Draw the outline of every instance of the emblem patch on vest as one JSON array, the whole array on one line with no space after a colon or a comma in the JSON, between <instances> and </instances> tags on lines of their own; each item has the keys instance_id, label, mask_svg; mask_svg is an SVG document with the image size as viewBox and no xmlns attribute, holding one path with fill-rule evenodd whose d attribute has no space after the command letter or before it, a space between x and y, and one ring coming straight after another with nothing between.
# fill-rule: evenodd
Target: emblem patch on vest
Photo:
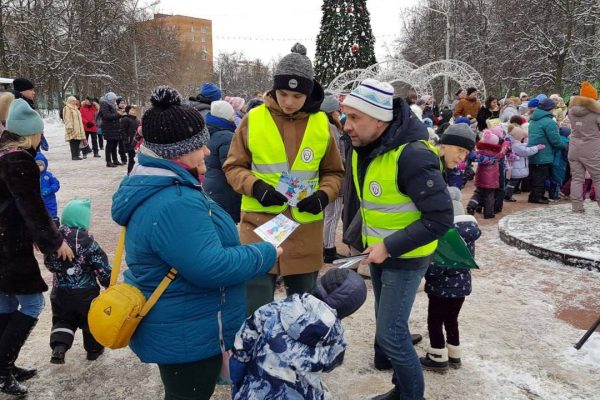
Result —
<instances>
[{"instance_id":1,"label":"emblem patch on vest","mask_svg":"<svg viewBox=\"0 0 600 400\"><path fill-rule=\"evenodd\" d=\"M372 195L376 197L380 197L382 193L382 189L380 184L378 182L374 181L371 181L369 185L369 189Z\"/></svg>"},{"instance_id":2,"label":"emblem patch on vest","mask_svg":"<svg viewBox=\"0 0 600 400\"><path fill-rule=\"evenodd\" d=\"M303 149L301 154L302 160L306 163L307 163L311 162L314 158L314 153L312 149L308 147L307 147Z\"/></svg>"},{"instance_id":3,"label":"emblem patch on vest","mask_svg":"<svg viewBox=\"0 0 600 400\"><path fill-rule=\"evenodd\" d=\"M293 89L297 88L298 84L297 80L295 79L290 79L288 83L289 88Z\"/></svg>"},{"instance_id":4,"label":"emblem patch on vest","mask_svg":"<svg viewBox=\"0 0 600 400\"><path fill-rule=\"evenodd\" d=\"M108 306L110 307L105 308L103 311L107 316L110 316L111 314L112 307Z\"/></svg>"}]
</instances>

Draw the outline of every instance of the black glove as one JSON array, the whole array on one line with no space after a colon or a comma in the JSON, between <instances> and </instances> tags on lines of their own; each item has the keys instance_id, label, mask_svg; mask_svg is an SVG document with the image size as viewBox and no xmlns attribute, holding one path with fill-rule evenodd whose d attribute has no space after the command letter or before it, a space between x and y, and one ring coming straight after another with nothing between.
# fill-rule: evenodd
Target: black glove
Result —
<instances>
[{"instance_id":1,"label":"black glove","mask_svg":"<svg viewBox=\"0 0 600 400\"><path fill-rule=\"evenodd\" d=\"M88 128L92 128L94 126L93 122L89 121L87 123L86 121L86 125Z\"/></svg>"},{"instance_id":2,"label":"black glove","mask_svg":"<svg viewBox=\"0 0 600 400\"><path fill-rule=\"evenodd\" d=\"M254 184L252 190L253 197L257 199L264 207L275 206L279 206L287 203L288 199L282 194L277 191L270 185L261 180L257 180Z\"/></svg>"},{"instance_id":3,"label":"black glove","mask_svg":"<svg viewBox=\"0 0 600 400\"><path fill-rule=\"evenodd\" d=\"M323 211L329 202L327 194L323 190L318 190L308 197L298 202L297 207L299 211L304 212L308 212L315 215Z\"/></svg>"}]
</instances>

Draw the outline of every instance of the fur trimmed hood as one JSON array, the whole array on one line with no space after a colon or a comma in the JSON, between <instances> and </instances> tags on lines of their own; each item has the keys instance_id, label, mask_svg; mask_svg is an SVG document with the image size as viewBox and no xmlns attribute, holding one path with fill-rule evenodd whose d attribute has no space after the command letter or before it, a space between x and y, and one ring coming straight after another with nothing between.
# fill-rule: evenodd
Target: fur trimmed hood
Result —
<instances>
[{"instance_id":1,"label":"fur trimmed hood","mask_svg":"<svg viewBox=\"0 0 600 400\"><path fill-rule=\"evenodd\" d=\"M594 100L593 99L581 96L573 96L570 101L569 108L569 112L575 115L581 116L588 113L586 111L592 112L593 113L600 114L600 101ZM586 110L582 110L582 108Z\"/></svg>"}]
</instances>

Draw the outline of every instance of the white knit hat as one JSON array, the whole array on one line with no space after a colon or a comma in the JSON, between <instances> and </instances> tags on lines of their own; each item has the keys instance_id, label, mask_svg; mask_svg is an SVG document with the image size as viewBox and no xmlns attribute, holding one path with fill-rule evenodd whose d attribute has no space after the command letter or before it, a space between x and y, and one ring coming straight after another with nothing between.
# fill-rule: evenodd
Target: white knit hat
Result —
<instances>
[{"instance_id":1,"label":"white knit hat","mask_svg":"<svg viewBox=\"0 0 600 400\"><path fill-rule=\"evenodd\" d=\"M211 109L210 114L215 117L224 119L229 121L233 120L234 111L233 106L226 101L221 100L217 101L213 101L211 104Z\"/></svg>"},{"instance_id":2,"label":"white knit hat","mask_svg":"<svg viewBox=\"0 0 600 400\"><path fill-rule=\"evenodd\" d=\"M374 79L369 78L364 81L348 95L344 98L343 105L354 108L380 121L388 122L393 119L393 100L394 90L393 86L385 82L380 82Z\"/></svg>"}]
</instances>

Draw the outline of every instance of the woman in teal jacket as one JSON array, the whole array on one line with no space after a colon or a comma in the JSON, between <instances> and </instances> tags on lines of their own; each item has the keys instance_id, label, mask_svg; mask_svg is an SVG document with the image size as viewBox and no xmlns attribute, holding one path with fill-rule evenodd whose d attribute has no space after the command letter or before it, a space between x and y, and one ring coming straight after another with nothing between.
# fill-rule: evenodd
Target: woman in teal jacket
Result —
<instances>
[{"instance_id":1,"label":"woman in teal jacket","mask_svg":"<svg viewBox=\"0 0 600 400\"><path fill-rule=\"evenodd\" d=\"M119 225L127 226L126 243L126 260L129 268L125 273L125 281L139 288L148 298L171 267L177 269L178 275L139 326L129 345L143 362L158 364L165 391L165 399L210 399L222 364L220 341L222 337L226 348L231 348L235 334L245 320L245 281L268 272L276 262L277 250L270 244L265 242L241 246L235 225L228 214L205 195L197 177L207 171L203 160L209 153L206 145L209 138L200 113L193 108L181 105L181 98L176 91L167 87L158 87L151 97L153 107L143 115L145 143L140 150L138 163L113 197L112 217Z\"/></svg>"},{"instance_id":2,"label":"woman in teal jacket","mask_svg":"<svg viewBox=\"0 0 600 400\"><path fill-rule=\"evenodd\" d=\"M533 113L529 122L528 135L529 136L528 147L533 147L542 144L546 147L538 151L539 152L529 158L529 165L531 180L531 189L528 201L531 203L548 204L548 198L544 196L545 188L544 183L550 176L555 151L565 149L566 146L560 138L558 126L551 112L557 105L552 99L545 99L539 103L538 107Z\"/></svg>"}]
</instances>

